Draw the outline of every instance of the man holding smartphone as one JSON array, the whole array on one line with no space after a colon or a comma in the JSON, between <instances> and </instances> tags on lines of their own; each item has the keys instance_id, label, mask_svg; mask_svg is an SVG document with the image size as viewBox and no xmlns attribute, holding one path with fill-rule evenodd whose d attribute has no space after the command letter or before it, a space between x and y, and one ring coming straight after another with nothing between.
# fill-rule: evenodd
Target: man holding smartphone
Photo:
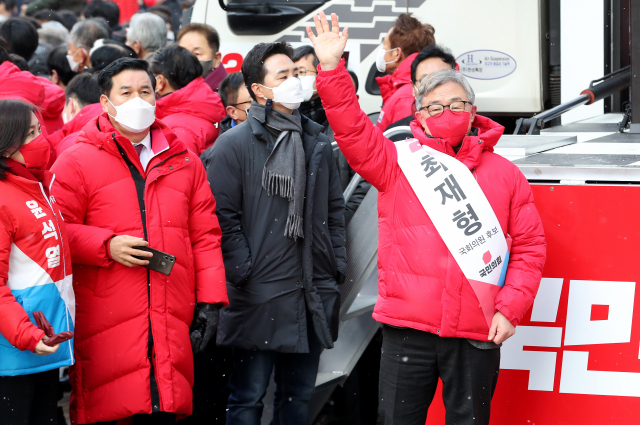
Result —
<instances>
[{"instance_id":1,"label":"man holding smartphone","mask_svg":"<svg viewBox=\"0 0 640 425\"><path fill-rule=\"evenodd\" d=\"M62 210L68 231L73 263L77 305L76 339L77 367L71 371L74 395L72 414L75 423L115 423L118 419L133 417L133 423L173 424L177 415L189 415L192 409L193 359L191 347L197 351L204 347L217 327L219 309L227 304L226 282L220 247L221 232L215 212L215 202L208 185L204 168L196 155L163 123L155 118L155 80L144 60L123 58L109 65L98 76L103 114L90 122L78 136L77 144L63 153L51 169L56 175L52 193ZM148 264L155 254L175 260L169 276L158 261ZM136 247L154 248L154 253Z\"/></svg>"}]
</instances>

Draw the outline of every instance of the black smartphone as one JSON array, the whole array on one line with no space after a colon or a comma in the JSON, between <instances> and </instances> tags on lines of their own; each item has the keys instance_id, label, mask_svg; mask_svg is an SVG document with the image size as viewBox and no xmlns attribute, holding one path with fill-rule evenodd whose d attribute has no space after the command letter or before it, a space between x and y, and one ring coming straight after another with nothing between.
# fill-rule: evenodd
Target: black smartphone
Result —
<instances>
[{"instance_id":1,"label":"black smartphone","mask_svg":"<svg viewBox=\"0 0 640 425\"><path fill-rule=\"evenodd\" d=\"M172 255L163 252L149 247L141 246L136 247L132 247L135 249L152 253L154 257L146 257L132 256L135 258L142 260L148 260L149 264L141 267L145 267L149 269L166 275L170 274L176 260L176 257Z\"/></svg>"}]
</instances>

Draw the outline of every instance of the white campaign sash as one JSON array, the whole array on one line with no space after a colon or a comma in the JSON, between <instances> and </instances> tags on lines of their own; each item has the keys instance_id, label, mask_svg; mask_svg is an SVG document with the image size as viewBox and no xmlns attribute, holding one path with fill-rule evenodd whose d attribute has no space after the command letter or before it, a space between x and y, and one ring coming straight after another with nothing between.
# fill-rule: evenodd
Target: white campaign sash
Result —
<instances>
[{"instance_id":1,"label":"white campaign sash","mask_svg":"<svg viewBox=\"0 0 640 425\"><path fill-rule=\"evenodd\" d=\"M473 175L465 165L451 156L420 144L415 138L394 143L398 153L398 163L417 197L454 258L476 293L488 322L495 312L493 301L495 295L504 284L509 255L507 243L499 222L490 204Z\"/></svg>"}]
</instances>

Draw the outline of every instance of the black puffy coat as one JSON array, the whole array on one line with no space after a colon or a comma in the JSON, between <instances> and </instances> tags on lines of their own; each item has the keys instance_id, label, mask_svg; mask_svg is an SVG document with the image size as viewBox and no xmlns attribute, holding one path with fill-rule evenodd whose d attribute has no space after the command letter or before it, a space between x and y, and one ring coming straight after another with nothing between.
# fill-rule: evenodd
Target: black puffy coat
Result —
<instances>
[{"instance_id":1,"label":"black puffy coat","mask_svg":"<svg viewBox=\"0 0 640 425\"><path fill-rule=\"evenodd\" d=\"M218 345L236 348L266 350L295 353L308 353L308 335L306 314L310 313L316 334L325 348L332 348L338 332L340 297L337 283L343 281L346 270L344 207L342 189L329 140L322 133L323 127L302 116L304 150L307 163L307 177L304 212L304 237L296 241L283 235L288 214L288 200L279 196L268 196L262 185L263 167L275 144L269 132L249 113L248 120L226 132L217 140L213 147L208 168L208 177L217 205L217 212L223 234L222 246L230 305L222 311L217 339Z\"/></svg>"}]
</instances>

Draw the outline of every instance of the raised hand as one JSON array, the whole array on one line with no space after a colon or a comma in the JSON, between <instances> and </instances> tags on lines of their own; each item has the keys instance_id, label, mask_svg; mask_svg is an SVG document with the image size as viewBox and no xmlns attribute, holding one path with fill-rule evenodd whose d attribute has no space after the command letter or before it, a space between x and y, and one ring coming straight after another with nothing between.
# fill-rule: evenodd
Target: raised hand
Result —
<instances>
[{"instance_id":1,"label":"raised hand","mask_svg":"<svg viewBox=\"0 0 640 425\"><path fill-rule=\"evenodd\" d=\"M314 15L313 19L316 27L317 37L313 32L311 28L307 26L307 34L314 46L315 53L320 62L322 69L326 71L335 69L338 65L345 49L348 38L348 28L344 28L341 34L339 30L338 18L335 13L331 13L331 29L325 14L322 10L318 15Z\"/></svg>"}]
</instances>

